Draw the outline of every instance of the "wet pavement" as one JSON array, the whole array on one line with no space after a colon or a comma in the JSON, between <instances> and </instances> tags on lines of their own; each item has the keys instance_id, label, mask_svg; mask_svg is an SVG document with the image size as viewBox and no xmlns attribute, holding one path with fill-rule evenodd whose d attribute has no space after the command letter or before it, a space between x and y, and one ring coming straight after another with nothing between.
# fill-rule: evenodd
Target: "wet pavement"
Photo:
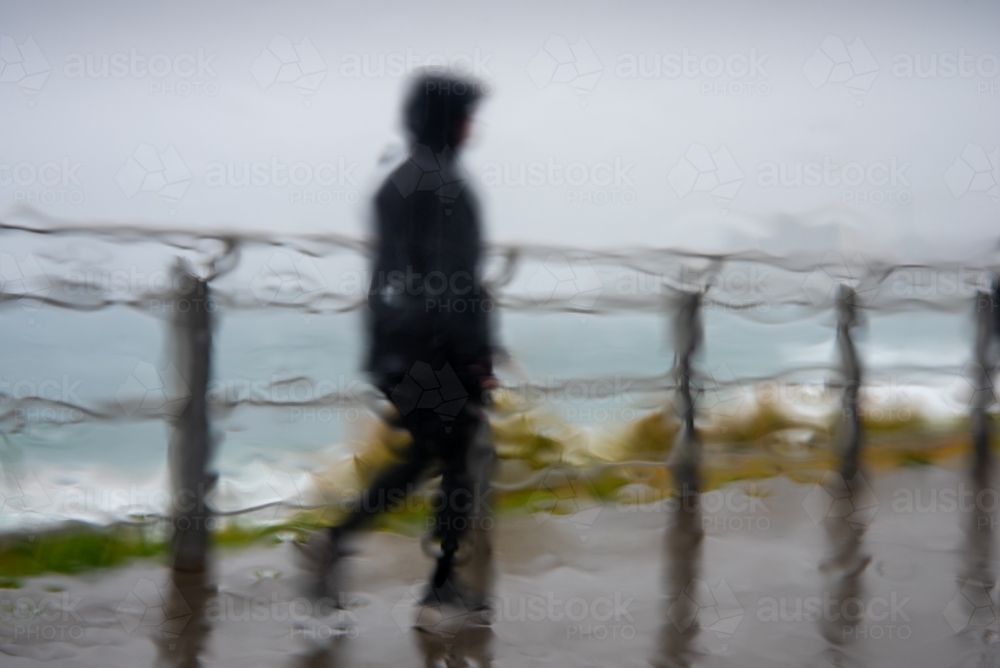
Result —
<instances>
[{"instance_id":1,"label":"wet pavement","mask_svg":"<svg viewBox=\"0 0 1000 668\"><path fill-rule=\"evenodd\" d=\"M79 577L45 576L24 581L20 589L0 590L0 649L3 667L72 666L677 666L1000 666L997 621L997 481L966 476L958 464L952 469L927 466L844 480L832 473L822 484L804 485L780 478L735 484L686 501L656 500L651 489L634 486L622 490L619 502L587 507L574 514L500 516L493 531L479 531L461 571L471 593L469 604L427 609L417 605L432 564L416 539L380 532L359 539L357 554L343 561L341 591L333 601L316 601L287 544L217 554L208 576L178 575L153 562ZM487 600L487 609L474 608L475 593Z\"/></svg>"}]
</instances>

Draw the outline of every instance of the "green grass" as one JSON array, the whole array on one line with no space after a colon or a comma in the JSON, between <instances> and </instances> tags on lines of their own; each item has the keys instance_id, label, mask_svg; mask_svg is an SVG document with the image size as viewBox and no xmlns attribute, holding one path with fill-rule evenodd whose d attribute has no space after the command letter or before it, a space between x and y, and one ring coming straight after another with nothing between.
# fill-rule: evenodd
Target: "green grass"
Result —
<instances>
[{"instance_id":1,"label":"green grass","mask_svg":"<svg viewBox=\"0 0 1000 668\"><path fill-rule=\"evenodd\" d=\"M591 451L574 449L570 442L556 438L552 420L510 411L491 426L499 458L526 462L528 471L572 464L587 475L586 493L598 501L614 501L623 485L643 483L661 492L658 499L673 493L673 482L665 467L595 466L610 462L646 461L663 462L668 455L679 426L668 411L650 414L628 425ZM75 523L36 535L14 534L0 536L0 589L17 589L23 579L47 573L75 574L126 565L138 559L168 559L168 542L132 524L104 527ZM830 448L809 446L817 456L801 462L768 451L768 439L786 429L809 427L825 437L835 434L835 423L806 425L772 406L763 405L755 411L699 427L708 457L703 475L705 491L733 482L782 475L801 481L809 480L833 464ZM866 444L865 463L880 469L929 465L969 451L967 420L935 425L918 415L877 421L869 413L865 418ZM214 549L241 549L255 545L273 545L335 523L338 517L334 510L301 512L276 525L263 526L237 521L225 521L212 535ZM526 489L495 494L494 511L499 516L526 515L542 507L560 513L574 504L559 504L559 500L580 492L568 485L563 489ZM362 484L393 459L395 453L407 441L407 436L381 427L376 439L360 452L354 463ZM373 528L416 537L425 531L432 513L424 501L418 500L377 518Z\"/></svg>"},{"instance_id":2,"label":"green grass","mask_svg":"<svg viewBox=\"0 0 1000 668\"><path fill-rule=\"evenodd\" d=\"M18 534L0 537L0 577L5 581L47 573L75 574L95 569L117 566L139 558L165 555L166 544L144 540L140 534L129 527L116 526L108 528L74 524L34 536Z\"/></svg>"}]
</instances>

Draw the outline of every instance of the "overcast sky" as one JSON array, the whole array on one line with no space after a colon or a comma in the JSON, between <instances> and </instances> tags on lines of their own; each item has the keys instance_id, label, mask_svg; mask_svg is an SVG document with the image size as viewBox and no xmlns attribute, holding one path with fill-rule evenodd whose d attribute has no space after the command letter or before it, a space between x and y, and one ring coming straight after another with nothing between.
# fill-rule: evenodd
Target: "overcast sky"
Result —
<instances>
[{"instance_id":1,"label":"overcast sky","mask_svg":"<svg viewBox=\"0 0 1000 668\"><path fill-rule=\"evenodd\" d=\"M464 159L483 204L490 238L597 247L676 245L705 250L755 245L777 252L853 239L871 253L894 251L910 259L964 255L993 243L998 228L997 149L1000 138L1000 5L994 2L835 2L818 3L712 2L577 3L342 2L112 3L4 2L0 11L0 96L5 114L0 129L0 211L25 202L50 215L84 221L126 221L192 227L364 233L367 201L380 176L379 156L399 156L398 108L407 68L444 62L478 77L490 91Z\"/></svg>"}]
</instances>

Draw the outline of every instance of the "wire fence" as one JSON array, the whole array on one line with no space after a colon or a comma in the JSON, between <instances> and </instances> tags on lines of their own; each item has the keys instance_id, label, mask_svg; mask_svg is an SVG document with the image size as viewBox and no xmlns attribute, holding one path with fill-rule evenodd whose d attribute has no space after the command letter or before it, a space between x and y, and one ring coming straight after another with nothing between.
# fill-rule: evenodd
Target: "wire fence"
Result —
<instances>
[{"instance_id":1,"label":"wire fence","mask_svg":"<svg viewBox=\"0 0 1000 668\"><path fill-rule=\"evenodd\" d=\"M780 257L758 250L709 255L666 248L599 250L524 244L495 244L486 249L484 284L501 312L595 314L647 313L671 321L667 338L676 353L674 366L644 373L582 379L612 395L624 381L630 393L650 395L652 406L669 394L684 427L672 456L674 471L693 470L699 455L694 419L700 397L711 392L720 395L767 383L823 382L841 393L844 418L850 426L839 445L847 471L856 464L860 446L859 393L864 385L889 376L917 379L965 378L971 391L968 401L977 451L984 457L989 439L987 414L993 406L992 377L997 310L994 250L976 265L890 263L856 253L846 256L830 250ZM374 389L330 388L299 398L264 392L209 398L213 322L242 311L292 310L308 317L351 313L362 308L368 296L370 244L363 240L335 234L295 235L151 228L147 226L76 226L34 215L29 222L0 222L0 310L20 309L28 318L44 309L90 312L126 307L161 322L170 343L172 364L151 400L148 383L84 401L0 387L0 430L9 435L25 428L24 412L54 409L52 423L98 421L113 423L166 420L172 425L171 468L174 486L204 495L215 479L209 469L214 415L239 408L348 406L373 408L379 399ZM799 365L769 373L725 378L703 373L693 364L704 344L702 317L717 311L750 321L781 326L829 314L837 336L840 360L826 365ZM923 311L957 313L975 312L975 335L968 364L906 362L866 369L852 338L856 325L873 315ZM205 550L204 530L175 536L175 558L198 563ZM581 378L561 377L524 382L545 392L565 391ZM190 517L190 526L204 526L204 517ZM226 513L232 515L259 509L255 506Z\"/></svg>"}]
</instances>

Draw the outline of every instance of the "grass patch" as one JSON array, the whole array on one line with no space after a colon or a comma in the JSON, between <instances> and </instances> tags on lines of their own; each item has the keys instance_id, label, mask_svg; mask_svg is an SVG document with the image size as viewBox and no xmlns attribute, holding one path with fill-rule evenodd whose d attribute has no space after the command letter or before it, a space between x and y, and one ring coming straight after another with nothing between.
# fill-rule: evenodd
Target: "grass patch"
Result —
<instances>
[{"instance_id":1,"label":"grass patch","mask_svg":"<svg viewBox=\"0 0 1000 668\"><path fill-rule=\"evenodd\" d=\"M578 507L565 501L583 494L595 502L614 502L627 485L642 485L655 491L654 498L665 498L677 492L666 466L647 466L641 462L665 462L680 427L670 409L648 413L613 433L601 434L599 438L581 438L581 431L545 415L525 411L523 406L502 406L491 428L499 459L523 462L521 478L552 467L568 467L570 474L561 479L547 475L544 485L493 493L493 512L498 516L548 511L560 514ZM708 491L735 482L785 476L798 482L811 482L835 465L836 415L812 423L796 419L774 405L757 403L749 411L698 426L705 454L701 489ZM23 578L49 573L73 574L125 565L137 559L167 558L168 543L145 529L132 525L104 527L75 523L32 536L20 534L0 536L0 589L18 589ZM927 466L968 454L971 449L967 419L935 424L918 414L894 410L882 414L872 411L863 414L865 465L880 471L906 466ZM343 513L331 504L331 508L299 512L277 523L265 525L236 520L223 521L211 536L214 549L240 549L255 545L273 545L335 523ZM407 433L379 424L374 426L355 456L327 479L326 491L363 488L384 467L396 461L409 440ZM416 497L397 510L378 516L373 528L416 537L426 532L432 515L426 498ZM995 437L1000 435L1000 420L991 414ZM998 449L1000 438L993 438L993 448Z\"/></svg>"},{"instance_id":2,"label":"grass patch","mask_svg":"<svg viewBox=\"0 0 1000 668\"><path fill-rule=\"evenodd\" d=\"M145 540L141 533L122 526L108 527L97 527L90 525L74 524L33 536L18 534L0 537L0 572L3 578L17 578L49 573L75 574L94 569L117 566L135 559L163 555L166 548L164 544Z\"/></svg>"}]
</instances>

